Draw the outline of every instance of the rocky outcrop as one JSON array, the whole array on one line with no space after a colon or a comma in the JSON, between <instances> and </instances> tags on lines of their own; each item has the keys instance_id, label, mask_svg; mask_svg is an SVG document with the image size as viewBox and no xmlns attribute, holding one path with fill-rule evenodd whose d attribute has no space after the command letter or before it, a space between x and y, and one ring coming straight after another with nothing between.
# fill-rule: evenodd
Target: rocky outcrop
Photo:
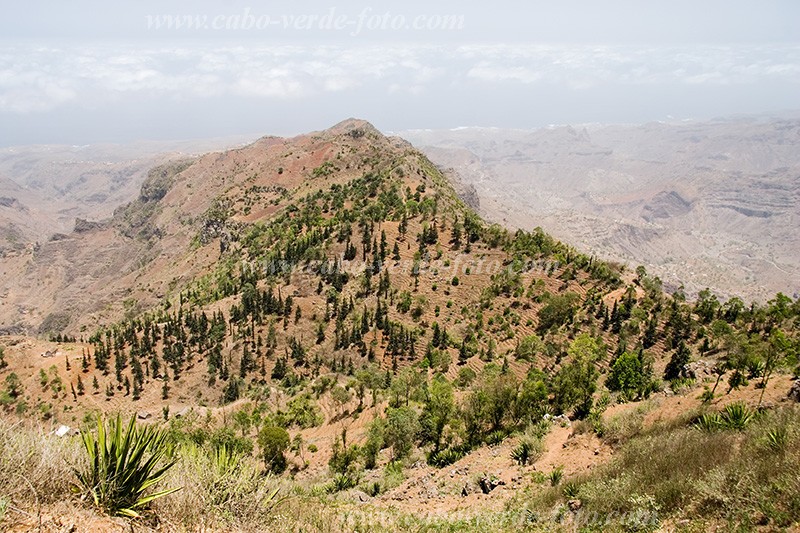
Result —
<instances>
[{"instance_id":1,"label":"rocky outcrop","mask_svg":"<svg viewBox=\"0 0 800 533\"><path fill-rule=\"evenodd\" d=\"M76 217L75 221L74 232L77 233L87 233L104 228L104 224L97 222L90 221Z\"/></svg>"},{"instance_id":2,"label":"rocky outcrop","mask_svg":"<svg viewBox=\"0 0 800 533\"><path fill-rule=\"evenodd\" d=\"M788 397L796 402L800 402L800 379L793 382L793 384L788 393Z\"/></svg>"}]
</instances>

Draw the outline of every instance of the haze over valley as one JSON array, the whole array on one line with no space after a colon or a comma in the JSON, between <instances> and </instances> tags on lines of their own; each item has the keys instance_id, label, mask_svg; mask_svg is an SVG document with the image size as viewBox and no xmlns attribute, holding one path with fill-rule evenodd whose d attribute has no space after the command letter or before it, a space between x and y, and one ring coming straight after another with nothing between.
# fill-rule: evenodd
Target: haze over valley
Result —
<instances>
[{"instance_id":1,"label":"haze over valley","mask_svg":"<svg viewBox=\"0 0 800 533\"><path fill-rule=\"evenodd\" d=\"M474 188L484 217L501 224L528 229L538 226L581 249L631 265L644 265L674 290L682 283L690 294L709 287L721 295L765 299L780 291L795 297L800 293L800 236L797 231L800 214L800 117L792 112L782 116L724 118L711 121L656 122L639 125L577 125L555 126L527 131L496 128L460 128L453 130L407 130L400 134L419 147L441 167L451 169L462 182Z\"/></svg>"}]
</instances>

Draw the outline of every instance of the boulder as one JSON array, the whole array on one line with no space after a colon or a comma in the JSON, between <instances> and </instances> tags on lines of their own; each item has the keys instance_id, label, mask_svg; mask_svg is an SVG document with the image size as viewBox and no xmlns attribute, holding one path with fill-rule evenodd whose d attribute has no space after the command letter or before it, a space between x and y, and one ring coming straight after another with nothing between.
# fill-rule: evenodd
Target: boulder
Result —
<instances>
[{"instance_id":1,"label":"boulder","mask_svg":"<svg viewBox=\"0 0 800 533\"><path fill-rule=\"evenodd\" d=\"M497 487L501 485L505 485L505 482L497 478L487 476L483 476L479 479L478 483L481 490L484 494L488 494L492 491Z\"/></svg>"},{"instance_id":2,"label":"boulder","mask_svg":"<svg viewBox=\"0 0 800 533\"><path fill-rule=\"evenodd\" d=\"M568 501L568 506L570 510L570 511L575 512L579 511L582 507L582 501L578 499L572 499Z\"/></svg>"},{"instance_id":3,"label":"boulder","mask_svg":"<svg viewBox=\"0 0 800 533\"><path fill-rule=\"evenodd\" d=\"M800 402L800 378L799 380L794 381L789 391L788 396L791 399L797 402Z\"/></svg>"},{"instance_id":4,"label":"boulder","mask_svg":"<svg viewBox=\"0 0 800 533\"><path fill-rule=\"evenodd\" d=\"M699 361L692 362L685 365L683 370L685 376L689 378L702 380L703 378L715 376L715 366L710 362L702 360L697 360Z\"/></svg>"}]
</instances>

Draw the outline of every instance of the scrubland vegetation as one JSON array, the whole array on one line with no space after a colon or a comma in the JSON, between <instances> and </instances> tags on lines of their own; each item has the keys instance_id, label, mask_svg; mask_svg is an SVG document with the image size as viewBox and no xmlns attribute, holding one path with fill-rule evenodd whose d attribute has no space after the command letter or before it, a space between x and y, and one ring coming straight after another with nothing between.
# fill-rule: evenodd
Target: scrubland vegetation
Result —
<instances>
[{"instance_id":1,"label":"scrubland vegetation","mask_svg":"<svg viewBox=\"0 0 800 533\"><path fill-rule=\"evenodd\" d=\"M512 232L485 223L459 201L438 170L412 149L381 156L363 133L347 139L353 146L305 173L304 185L291 190L249 188L248 199L221 197L195 221L193 247L217 247L222 255L214 268L166 297L160 307L136 313L77 339L62 333L52 340L74 344L75 354L29 377L0 350L0 405L7 415L0 428L0 524L37 524L44 509L60 503L130 517L136 526L170 530L501 531L568 529L579 520L587 530L654 529L670 524L700 531L706 525L783 528L800 522L798 407L767 405L762 396L779 376L797 373L800 302L780 294L766 303L747 305L737 297L723 302L705 290L692 302L680 290L668 295L658 278L586 255L537 230ZM518 486L506 509L430 518L390 506L353 503L353 497L379 498L401 485L411 469L446 469L482 450L508 445L503 460L520 471ZM588 434L614 451L610 461L578 476L560 468L535 470L552 430L570 425L572 435ZM677 394L703 395L699 408L657 423L644 424L654 399ZM156 183L159 190L136 201L148 208L135 223L149 229L145 238L159 238L150 218L183 166ZM145 422L95 417L99 398L131 415L146 408ZM271 201L279 209L264 221L241 222L253 207ZM58 422L80 427L81 436L52 437L41 428ZM757 386L748 404L718 402L731 392ZM175 401L197 407L178 416L169 407ZM357 164L365 169L353 179L336 178ZM477 482L486 493L495 486L488 472ZM612 407L632 402L638 407L611 415ZM501 266L487 273L486 262ZM355 260L361 269L344 268Z\"/></svg>"}]
</instances>

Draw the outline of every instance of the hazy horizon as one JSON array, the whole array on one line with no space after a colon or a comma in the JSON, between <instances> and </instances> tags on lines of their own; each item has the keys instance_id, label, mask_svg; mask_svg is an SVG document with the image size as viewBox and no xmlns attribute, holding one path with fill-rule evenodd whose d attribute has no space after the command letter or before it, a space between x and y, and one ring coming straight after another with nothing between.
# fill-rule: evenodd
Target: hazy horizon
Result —
<instances>
[{"instance_id":1,"label":"hazy horizon","mask_svg":"<svg viewBox=\"0 0 800 533\"><path fill-rule=\"evenodd\" d=\"M800 109L800 5L790 1L746 2L661 2L642 5L633 1L534 3L521 7L499 3L479 7L444 1L432 7L416 1L393 7L356 2L194 2L142 2L121 7L88 0L54 5L39 0L7 7L0 28L0 145L117 143L270 134L287 135L321 129L350 116L365 118L381 130L440 129L469 126L529 129L554 124L595 123L639 123L660 120L706 119L741 114L772 114Z\"/></svg>"}]
</instances>

